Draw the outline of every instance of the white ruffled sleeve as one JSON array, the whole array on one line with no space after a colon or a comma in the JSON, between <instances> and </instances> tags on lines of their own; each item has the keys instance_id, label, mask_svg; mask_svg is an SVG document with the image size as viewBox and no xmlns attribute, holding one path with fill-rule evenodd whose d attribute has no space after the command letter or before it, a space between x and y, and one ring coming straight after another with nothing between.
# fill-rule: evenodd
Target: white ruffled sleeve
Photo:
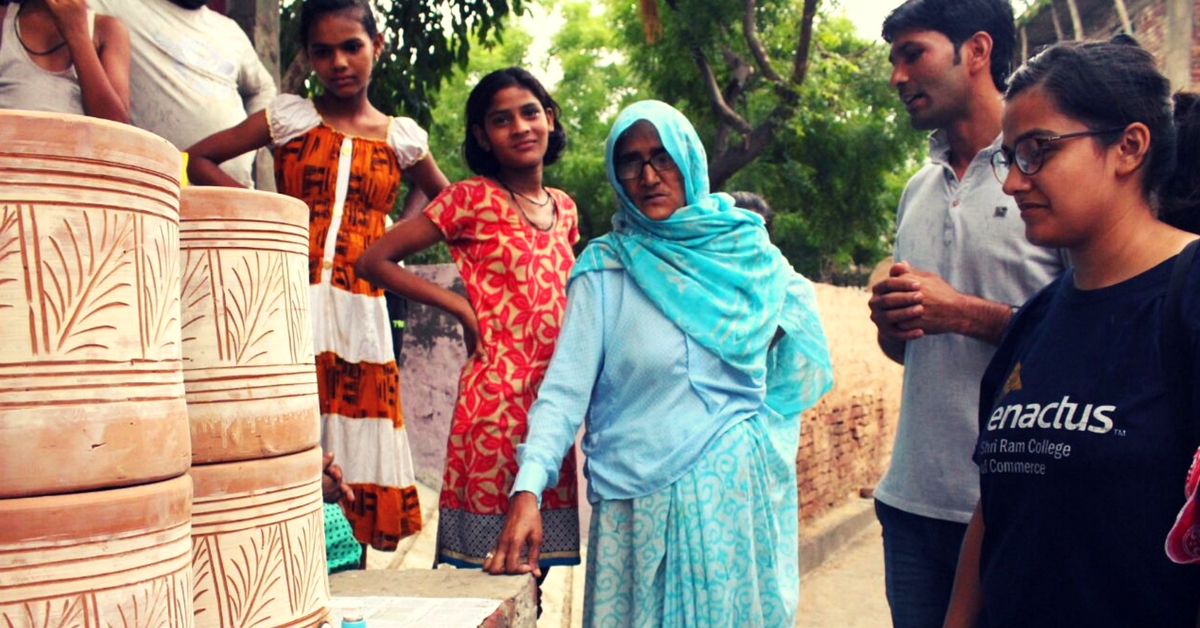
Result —
<instances>
[{"instance_id":1,"label":"white ruffled sleeve","mask_svg":"<svg viewBox=\"0 0 1200 628\"><path fill-rule=\"evenodd\" d=\"M279 94L266 108L266 115L269 126L272 148L277 147L304 133L320 124L321 120L320 116L311 100L292 94Z\"/></svg>"},{"instance_id":2,"label":"white ruffled sleeve","mask_svg":"<svg viewBox=\"0 0 1200 628\"><path fill-rule=\"evenodd\" d=\"M404 169L409 167L426 157L429 153L427 132L419 127L413 119L402 117L394 117L390 126L387 140L389 145L397 155L400 167Z\"/></svg>"}]
</instances>

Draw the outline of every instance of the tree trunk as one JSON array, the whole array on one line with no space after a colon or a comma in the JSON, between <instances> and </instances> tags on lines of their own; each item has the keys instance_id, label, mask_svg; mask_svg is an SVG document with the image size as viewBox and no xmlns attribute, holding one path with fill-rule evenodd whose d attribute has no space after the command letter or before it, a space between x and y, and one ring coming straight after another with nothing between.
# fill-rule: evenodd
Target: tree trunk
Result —
<instances>
[{"instance_id":1,"label":"tree trunk","mask_svg":"<svg viewBox=\"0 0 1200 628\"><path fill-rule=\"evenodd\" d=\"M1078 41L1084 39L1084 32L1078 8L1075 0L1066 0L1072 21L1074 39Z\"/></svg>"},{"instance_id":2,"label":"tree trunk","mask_svg":"<svg viewBox=\"0 0 1200 628\"><path fill-rule=\"evenodd\" d=\"M298 94L303 86L305 81L311 73L311 67L303 53L297 53L282 76L280 83L280 93Z\"/></svg>"},{"instance_id":3,"label":"tree trunk","mask_svg":"<svg viewBox=\"0 0 1200 628\"><path fill-rule=\"evenodd\" d=\"M1124 0L1114 0L1114 4L1120 18L1124 34L1132 35L1132 30L1131 23L1127 9Z\"/></svg>"}]
</instances>

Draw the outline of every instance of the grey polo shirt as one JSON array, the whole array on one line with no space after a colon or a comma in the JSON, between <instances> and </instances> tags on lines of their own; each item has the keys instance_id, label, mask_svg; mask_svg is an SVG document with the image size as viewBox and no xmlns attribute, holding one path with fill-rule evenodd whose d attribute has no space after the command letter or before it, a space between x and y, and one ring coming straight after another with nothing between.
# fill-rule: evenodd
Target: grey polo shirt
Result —
<instances>
[{"instance_id":1,"label":"grey polo shirt","mask_svg":"<svg viewBox=\"0 0 1200 628\"><path fill-rule=\"evenodd\" d=\"M990 159L1001 143L999 139L976 155L959 181L948 162L949 146L946 134L940 130L930 136L930 162L910 179L899 204L895 259L939 275L958 291L1001 303L1020 304L1064 271L1066 253L1032 245L1024 237L1024 223L1012 198L1004 194L990 167ZM978 468L971 459L977 438L979 382L996 347L982 341L955 334L927 336L907 343L900 419L889 469L875 490L875 497L890 506L922 516L967 523L979 496Z\"/></svg>"}]
</instances>

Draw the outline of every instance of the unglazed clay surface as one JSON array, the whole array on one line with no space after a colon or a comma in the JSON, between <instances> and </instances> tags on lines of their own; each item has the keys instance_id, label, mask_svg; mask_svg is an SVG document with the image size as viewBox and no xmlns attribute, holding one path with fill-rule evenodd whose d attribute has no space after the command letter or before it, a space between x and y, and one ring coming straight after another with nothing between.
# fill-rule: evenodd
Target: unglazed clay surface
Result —
<instances>
[{"instance_id":1,"label":"unglazed clay surface","mask_svg":"<svg viewBox=\"0 0 1200 628\"><path fill-rule=\"evenodd\" d=\"M194 464L249 460L304 451L319 444L319 406L308 299L308 207L301 201L281 195L237 189L187 187L181 199L182 325L184 371Z\"/></svg>"},{"instance_id":2,"label":"unglazed clay surface","mask_svg":"<svg viewBox=\"0 0 1200 628\"><path fill-rule=\"evenodd\" d=\"M272 628L319 625L327 616L329 595L325 555L321 487L321 452L317 447L301 453L267 459L196 466L189 473L196 483L193 513L193 562L196 627L223 628Z\"/></svg>"},{"instance_id":3,"label":"unglazed clay surface","mask_svg":"<svg viewBox=\"0 0 1200 628\"><path fill-rule=\"evenodd\" d=\"M0 625L9 628L188 628L193 626L193 612L190 529L191 480L187 476L140 486L73 494L0 500Z\"/></svg>"},{"instance_id":4,"label":"unglazed clay surface","mask_svg":"<svg viewBox=\"0 0 1200 628\"><path fill-rule=\"evenodd\" d=\"M166 140L132 127L78 116L0 110L0 498L35 496L146 483L181 476L189 466L190 447L180 359L178 216L180 155Z\"/></svg>"}]
</instances>

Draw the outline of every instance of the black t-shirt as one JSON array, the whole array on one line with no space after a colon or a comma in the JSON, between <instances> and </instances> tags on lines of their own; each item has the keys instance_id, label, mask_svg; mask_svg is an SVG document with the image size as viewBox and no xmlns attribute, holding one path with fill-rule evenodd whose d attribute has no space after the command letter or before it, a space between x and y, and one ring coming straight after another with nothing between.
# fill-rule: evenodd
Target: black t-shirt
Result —
<instances>
[{"instance_id":1,"label":"black t-shirt","mask_svg":"<svg viewBox=\"0 0 1200 628\"><path fill-rule=\"evenodd\" d=\"M1194 628L1200 604L1200 566L1177 566L1165 556L1164 540L1184 500L1183 483L1196 445L1193 421L1170 409L1158 343L1165 290L1174 258L1142 274L1106 289L1083 291L1074 288L1072 271L1048 286L1019 311L984 376L981 394L980 435L974 457L981 471L981 497L985 526L980 566L987 626L1026 628L1075 626L1100 627ZM1196 339L1200 337L1200 255L1189 274L1183 305L1187 323L1192 373L1200 373Z\"/></svg>"}]
</instances>

